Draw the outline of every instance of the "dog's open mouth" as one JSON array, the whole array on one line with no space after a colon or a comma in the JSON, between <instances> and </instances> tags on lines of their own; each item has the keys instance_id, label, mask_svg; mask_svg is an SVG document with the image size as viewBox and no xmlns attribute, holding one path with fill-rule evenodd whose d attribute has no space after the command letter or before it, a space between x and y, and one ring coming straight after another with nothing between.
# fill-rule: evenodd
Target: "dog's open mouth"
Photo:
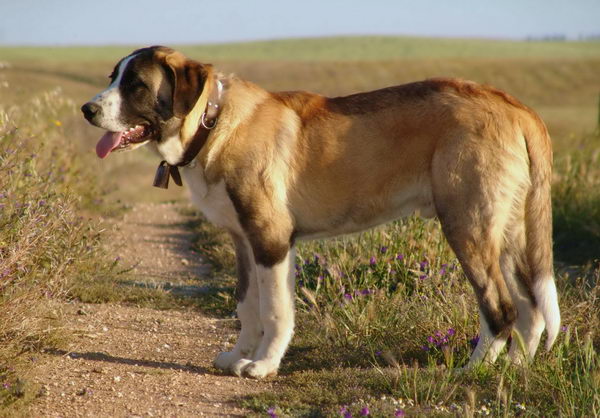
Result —
<instances>
[{"instance_id":1,"label":"dog's open mouth","mask_svg":"<svg viewBox=\"0 0 600 418\"><path fill-rule=\"evenodd\" d=\"M155 133L151 126L147 125L138 125L126 131L118 132L111 132L109 131L104 134L96 145L96 150L98 157L105 158L110 152L124 150L134 145L140 145L150 140Z\"/></svg>"}]
</instances>

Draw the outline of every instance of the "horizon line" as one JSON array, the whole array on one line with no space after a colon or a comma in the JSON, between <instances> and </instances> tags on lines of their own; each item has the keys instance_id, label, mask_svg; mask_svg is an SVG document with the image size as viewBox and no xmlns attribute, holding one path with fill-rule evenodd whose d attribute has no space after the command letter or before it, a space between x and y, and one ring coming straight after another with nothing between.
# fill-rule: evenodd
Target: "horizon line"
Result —
<instances>
[{"instance_id":1,"label":"horizon line","mask_svg":"<svg viewBox=\"0 0 600 418\"><path fill-rule=\"evenodd\" d=\"M301 40L337 39L342 38L348 39L353 38L398 38L432 40L452 40L500 42L563 42L567 43L590 42L596 42L600 41L600 34L596 35L589 35L586 37L570 38L563 34L549 34L542 36L537 36L529 35L523 38L498 37L490 36L466 36L422 35L400 34L341 34L339 35L329 35L299 36L264 38L237 40L227 40L207 43L190 41L147 42L142 44L150 44L154 45L159 44L167 44L181 46L200 46L207 47L224 45L262 43ZM50 43L5 43L0 40L0 47L18 48L22 47L26 48L47 47L65 48L74 47L124 47L138 45L143 43L130 42L116 43L64 43L60 42Z\"/></svg>"}]
</instances>

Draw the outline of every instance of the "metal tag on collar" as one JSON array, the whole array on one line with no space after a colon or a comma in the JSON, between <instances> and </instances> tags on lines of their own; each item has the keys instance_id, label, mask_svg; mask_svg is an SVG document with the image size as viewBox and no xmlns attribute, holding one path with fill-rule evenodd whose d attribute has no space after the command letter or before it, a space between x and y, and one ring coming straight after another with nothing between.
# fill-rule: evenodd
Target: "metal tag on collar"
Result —
<instances>
[{"instance_id":1,"label":"metal tag on collar","mask_svg":"<svg viewBox=\"0 0 600 418\"><path fill-rule=\"evenodd\" d=\"M168 189L168 186L170 174L169 166L167 162L162 160L157 168L153 184L153 186L165 189Z\"/></svg>"}]
</instances>

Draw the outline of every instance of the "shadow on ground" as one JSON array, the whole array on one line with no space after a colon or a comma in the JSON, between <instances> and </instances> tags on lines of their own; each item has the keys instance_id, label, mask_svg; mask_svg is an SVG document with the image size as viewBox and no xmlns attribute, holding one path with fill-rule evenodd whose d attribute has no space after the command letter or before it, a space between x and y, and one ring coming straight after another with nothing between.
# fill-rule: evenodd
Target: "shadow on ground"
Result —
<instances>
[{"instance_id":1,"label":"shadow on ground","mask_svg":"<svg viewBox=\"0 0 600 418\"><path fill-rule=\"evenodd\" d=\"M68 356L74 359L81 359L93 361L121 364L159 369L178 370L199 374L214 373L214 370L203 367L187 364L183 365L178 363L136 359L114 356L100 352L73 352L57 349L48 349L44 351L48 354L59 356Z\"/></svg>"}]
</instances>

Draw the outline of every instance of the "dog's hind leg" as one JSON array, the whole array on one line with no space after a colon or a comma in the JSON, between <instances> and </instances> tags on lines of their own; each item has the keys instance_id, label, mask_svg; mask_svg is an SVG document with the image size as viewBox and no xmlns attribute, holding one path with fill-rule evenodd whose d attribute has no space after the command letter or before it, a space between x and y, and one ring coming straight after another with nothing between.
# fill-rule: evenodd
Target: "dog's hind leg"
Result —
<instances>
[{"instance_id":1,"label":"dog's hind leg","mask_svg":"<svg viewBox=\"0 0 600 418\"><path fill-rule=\"evenodd\" d=\"M516 317L516 311L502 273L500 265L500 252L501 238L492 233L493 228L488 224L481 225L471 219L463 213L460 222L452 222L450 214L446 212L439 215L446 236L475 292L479 304L480 324L479 341L470 359L469 367L483 361L494 362L506 343Z\"/></svg>"},{"instance_id":2,"label":"dog's hind leg","mask_svg":"<svg viewBox=\"0 0 600 418\"><path fill-rule=\"evenodd\" d=\"M469 367L483 361L494 362L505 345L517 316L517 312L502 271L500 257L506 245L505 236L506 228L512 218L515 201L520 201L528 181L527 161L515 154L497 148L496 143L481 143L481 139L470 140L467 136L463 141L473 143L460 149L440 147L434 158L432 173L433 196L437 214L445 234L475 292L479 307L480 319L480 330L479 341L469 361ZM480 149L484 145L495 148L483 154Z\"/></svg>"},{"instance_id":3,"label":"dog's hind leg","mask_svg":"<svg viewBox=\"0 0 600 418\"><path fill-rule=\"evenodd\" d=\"M465 255L465 250L459 250L460 255L458 257L471 284L475 290L479 305L480 323L480 330L479 341L469 361L469 367L483 361L493 363L505 345L516 317L516 311L500 270L499 260L493 249L489 258L484 255L476 253Z\"/></svg>"},{"instance_id":4,"label":"dog's hind leg","mask_svg":"<svg viewBox=\"0 0 600 418\"><path fill-rule=\"evenodd\" d=\"M259 300L256 265L251 247L246 238L236 234L231 234L235 246L238 281L236 292L237 303L237 315L241 324L241 331L235 346L230 352L223 352L218 355L214 363L215 367L225 370L230 369L236 374L243 366L251 361L259 344L263 332L259 312Z\"/></svg>"}]
</instances>

